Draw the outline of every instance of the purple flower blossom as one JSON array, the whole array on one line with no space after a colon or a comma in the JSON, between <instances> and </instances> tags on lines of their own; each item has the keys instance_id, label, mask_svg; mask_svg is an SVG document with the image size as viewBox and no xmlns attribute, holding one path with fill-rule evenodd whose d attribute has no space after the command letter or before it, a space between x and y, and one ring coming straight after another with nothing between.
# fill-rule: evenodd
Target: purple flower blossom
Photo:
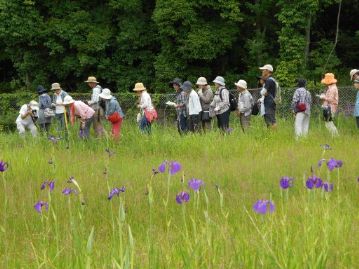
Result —
<instances>
[{"instance_id":1,"label":"purple flower blossom","mask_svg":"<svg viewBox=\"0 0 359 269\"><path fill-rule=\"evenodd\" d=\"M191 178L193 179L189 180L188 185L188 187L192 189L197 192L198 190L199 192L200 187L204 185L203 181L199 179Z\"/></svg>"},{"instance_id":2,"label":"purple flower blossom","mask_svg":"<svg viewBox=\"0 0 359 269\"><path fill-rule=\"evenodd\" d=\"M124 186L120 188L116 188L118 187L112 189L108 197L108 200L111 200L116 194L118 197L121 192L125 192L126 188Z\"/></svg>"},{"instance_id":3,"label":"purple flower blossom","mask_svg":"<svg viewBox=\"0 0 359 269\"><path fill-rule=\"evenodd\" d=\"M322 187L325 192L332 192L334 187L333 183L325 182Z\"/></svg>"},{"instance_id":4,"label":"purple flower blossom","mask_svg":"<svg viewBox=\"0 0 359 269\"><path fill-rule=\"evenodd\" d=\"M268 200L259 200L253 205L253 209L256 213L260 214L273 213L273 212L275 209L274 203L272 201Z\"/></svg>"},{"instance_id":5,"label":"purple flower blossom","mask_svg":"<svg viewBox=\"0 0 359 269\"><path fill-rule=\"evenodd\" d=\"M6 171L8 167L8 163L4 162L5 161L0 161L0 172L2 172Z\"/></svg>"},{"instance_id":6,"label":"purple flower blossom","mask_svg":"<svg viewBox=\"0 0 359 269\"><path fill-rule=\"evenodd\" d=\"M162 162L158 168L158 170L160 173L164 173L166 169L166 162L168 161L164 161L163 164Z\"/></svg>"},{"instance_id":7,"label":"purple flower blossom","mask_svg":"<svg viewBox=\"0 0 359 269\"><path fill-rule=\"evenodd\" d=\"M37 202L34 206L34 207L37 212L41 214L42 213L42 209L44 206L47 212L48 209L48 203L43 201L41 201Z\"/></svg>"},{"instance_id":8,"label":"purple flower blossom","mask_svg":"<svg viewBox=\"0 0 359 269\"><path fill-rule=\"evenodd\" d=\"M284 177L282 177L280 181L280 187L283 189L287 189L293 186L293 180L295 179L286 176Z\"/></svg>"},{"instance_id":9,"label":"purple flower blossom","mask_svg":"<svg viewBox=\"0 0 359 269\"><path fill-rule=\"evenodd\" d=\"M69 195L73 193L73 194L77 194L77 190L76 189L66 188L61 192L65 195Z\"/></svg>"},{"instance_id":10,"label":"purple flower blossom","mask_svg":"<svg viewBox=\"0 0 359 269\"><path fill-rule=\"evenodd\" d=\"M309 189L313 189L314 187L317 188L321 188L323 184L323 182L321 178L317 177L314 175L310 177L309 176L306 182L306 187Z\"/></svg>"},{"instance_id":11,"label":"purple flower blossom","mask_svg":"<svg viewBox=\"0 0 359 269\"><path fill-rule=\"evenodd\" d=\"M163 161L158 168L158 172L163 173L165 172L167 167L170 174L173 175L180 171L181 169L181 164L179 162L173 161Z\"/></svg>"},{"instance_id":12,"label":"purple flower blossom","mask_svg":"<svg viewBox=\"0 0 359 269\"><path fill-rule=\"evenodd\" d=\"M332 158L327 162L327 166L330 171L332 171L336 168L341 168L343 166L343 162L341 160L337 160L333 158Z\"/></svg>"},{"instance_id":13,"label":"purple flower blossom","mask_svg":"<svg viewBox=\"0 0 359 269\"><path fill-rule=\"evenodd\" d=\"M46 181L48 180L44 181L41 185L40 189L43 190L48 186L50 190L50 191L54 191L53 190L55 186L55 182L54 180L50 181L52 180L48 181Z\"/></svg>"},{"instance_id":14,"label":"purple flower blossom","mask_svg":"<svg viewBox=\"0 0 359 269\"><path fill-rule=\"evenodd\" d=\"M178 204L182 204L184 202L188 202L190 198L190 197L189 193L185 192L180 192L176 197L176 201Z\"/></svg>"}]
</instances>

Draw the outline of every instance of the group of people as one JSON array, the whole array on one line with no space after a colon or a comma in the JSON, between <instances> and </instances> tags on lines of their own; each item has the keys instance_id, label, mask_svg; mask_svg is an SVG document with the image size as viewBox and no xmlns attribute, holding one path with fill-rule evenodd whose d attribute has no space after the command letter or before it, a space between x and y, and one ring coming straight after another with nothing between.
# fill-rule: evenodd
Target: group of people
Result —
<instances>
[{"instance_id":1,"label":"group of people","mask_svg":"<svg viewBox=\"0 0 359 269\"><path fill-rule=\"evenodd\" d=\"M176 102L167 102L166 104L175 108L177 116L177 126L179 134L184 134L188 132L206 132L212 128L212 119L217 117L217 125L220 130L226 133L230 131L229 124L230 112L234 111L239 118L241 127L244 132L250 127L251 116L259 114L263 117L268 128L276 129L276 109L281 100L279 83L273 78L273 65L267 64L259 68L262 74L257 78L261 87L260 96L255 102L247 87L247 83L244 79L234 83L238 93L238 99L227 89L224 77L218 76L213 80L214 92L205 77L199 77L196 82L197 92L191 82L176 78L168 84L176 91ZM28 128L33 136L37 136L37 126L44 132L48 133L54 117L57 123L57 131L67 133L69 123L74 126L75 118L79 118L80 122L79 137L88 139L92 124L97 138L104 135L103 119L107 119L112 127L112 135L114 139L119 139L124 114L119 103L108 88L102 88L96 78L91 76L85 81L92 90L91 100L84 102L75 100L66 92L62 89L60 83L53 83L50 90L54 92L52 99L44 87L38 86L37 90L39 97L38 103L34 100L22 106L16 121L18 132L23 135ZM306 88L306 79L297 79L297 86L292 99L292 109L295 115L295 131L296 137L304 136L308 133L312 100L311 94ZM326 73L321 82L326 86L325 92L317 96L322 102L323 117L325 121L325 126L333 136L338 136L338 131L333 121L337 114L339 97L335 76L331 73ZM152 103L151 97L142 82L135 83L134 91L138 97L138 107L140 111L137 116L137 121L140 129L143 133L150 134L152 122L157 118L157 113ZM359 70L354 69L349 72L355 87L359 89ZM354 115L359 129L359 91L358 92L355 105Z\"/></svg>"}]
</instances>

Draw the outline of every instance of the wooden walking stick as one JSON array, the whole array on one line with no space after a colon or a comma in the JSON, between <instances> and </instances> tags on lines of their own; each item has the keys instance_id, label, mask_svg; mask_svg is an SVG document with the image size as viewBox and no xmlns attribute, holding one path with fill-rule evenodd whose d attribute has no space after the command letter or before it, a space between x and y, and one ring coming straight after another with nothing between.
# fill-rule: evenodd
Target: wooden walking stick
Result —
<instances>
[{"instance_id":1,"label":"wooden walking stick","mask_svg":"<svg viewBox=\"0 0 359 269\"><path fill-rule=\"evenodd\" d=\"M65 106L64 114L65 128L65 138L67 145L66 147L69 148L69 142L68 131L69 133L68 128L68 123L67 114L67 110Z\"/></svg>"}]
</instances>

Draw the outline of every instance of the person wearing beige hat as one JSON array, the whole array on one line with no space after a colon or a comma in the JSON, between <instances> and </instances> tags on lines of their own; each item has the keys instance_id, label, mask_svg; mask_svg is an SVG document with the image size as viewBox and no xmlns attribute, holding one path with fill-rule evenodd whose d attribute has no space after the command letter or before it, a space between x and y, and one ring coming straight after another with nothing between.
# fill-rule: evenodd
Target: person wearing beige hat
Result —
<instances>
[{"instance_id":1,"label":"person wearing beige hat","mask_svg":"<svg viewBox=\"0 0 359 269\"><path fill-rule=\"evenodd\" d=\"M37 128L35 124L36 121L38 117L39 106L37 102L33 100L26 104L22 105L22 106L19 112L19 116L17 118L15 123L16 123L19 134L23 136L25 133L27 128L31 133L34 138L37 134Z\"/></svg>"},{"instance_id":2,"label":"person wearing beige hat","mask_svg":"<svg viewBox=\"0 0 359 269\"><path fill-rule=\"evenodd\" d=\"M358 80L359 80L359 70L357 69L352 69L350 72L350 77L351 81Z\"/></svg>"},{"instance_id":3,"label":"person wearing beige hat","mask_svg":"<svg viewBox=\"0 0 359 269\"><path fill-rule=\"evenodd\" d=\"M240 80L236 83L234 83L237 88L238 94L239 92L238 99L238 104L237 115L239 116L240 120L241 127L243 131L243 132L250 127L251 114L252 110L253 102L254 104L253 98L250 92L248 91L247 86L247 82L244 80Z\"/></svg>"},{"instance_id":4,"label":"person wearing beige hat","mask_svg":"<svg viewBox=\"0 0 359 269\"><path fill-rule=\"evenodd\" d=\"M57 130L60 134L66 130L65 127L65 108L63 104L64 98L69 94L63 90L62 89L60 84L58 83L53 83L51 86L51 90L54 91L53 99L52 101L52 105L55 109L55 116L57 123Z\"/></svg>"},{"instance_id":5,"label":"person wearing beige hat","mask_svg":"<svg viewBox=\"0 0 359 269\"><path fill-rule=\"evenodd\" d=\"M211 124L210 109L210 105L213 99L213 93L211 89L210 84L209 86L205 77L199 77L196 84L198 88L198 92L197 92L199 97L202 109L202 111L200 114L200 118L202 125L202 130L205 131L207 130L211 130Z\"/></svg>"},{"instance_id":6,"label":"person wearing beige hat","mask_svg":"<svg viewBox=\"0 0 359 269\"><path fill-rule=\"evenodd\" d=\"M100 137L104 134L104 129L101 121L103 116L103 111L100 105L99 104L99 100L100 102L99 96L102 92L102 88L97 80L95 76L89 76L87 80L84 82L88 84L88 85L92 91L91 100L87 101L87 102L95 111L94 120L93 124L94 130L97 136Z\"/></svg>"},{"instance_id":7,"label":"person wearing beige hat","mask_svg":"<svg viewBox=\"0 0 359 269\"><path fill-rule=\"evenodd\" d=\"M140 108L139 128L140 128L141 132L148 134L151 134L151 125L153 120L157 119L157 113L152 103L152 102L151 98L143 84L143 83L140 82L135 84L135 86L133 90L139 98L139 101L138 108Z\"/></svg>"},{"instance_id":8,"label":"person wearing beige hat","mask_svg":"<svg viewBox=\"0 0 359 269\"><path fill-rule=\"evenodd\" d=\"M332 135L333 136L338 136L338 131L333 121L334 118L337 112L339 99L338 90L337 86L336 85L337 81L333 73L326 73L324 77L320 82L326 86L325 93L319 95L319 99L320 98L322 102L323 116L325 121L325 125L328 130Z\"/></svg>"},{"instance_id":9,"label":"person wearing beige hat","mask_svg":"<svg viewBox=\"0 0 359 269\"><path fill-rule=\"evenodd\" d=\"M264 119L266 124L268 128L276 129L277 124L276 123L276 116L275 118L276 110L276 105L277 87L277 83L275 79L274 79L272 75L274 70L272 65L268 64L265 65L259 68L262 72L262 78L264 81L263 92L262 92L264 97L263 101L264 109Z\"/></svg>"}]
</instances>

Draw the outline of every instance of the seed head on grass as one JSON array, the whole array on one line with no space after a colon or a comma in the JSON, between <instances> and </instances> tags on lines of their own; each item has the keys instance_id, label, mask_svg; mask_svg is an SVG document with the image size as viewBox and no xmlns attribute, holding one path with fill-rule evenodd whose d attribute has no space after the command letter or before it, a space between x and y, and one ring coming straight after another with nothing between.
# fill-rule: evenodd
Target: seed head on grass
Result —
<instances>
[{"instance_id":1,"label":"seed head on grass","mask_svg":"<svg viewBox=\"0 0 359 269\"><path fill-rule=\"evenodd\" d=\"M7 170L8 166L8 164L6 162L2 161L0 161L0 172L3 172Z\"/></svg>"},{"instance_id":2,"label":"seed head on grass","mask_svg":"<svg viewBox=\"0 0 359 269\"><path fill-rule=\"evenodd\" d=\"M43 206L47 212L48 208L48 203L43 201L38 201L34 206L34 208L37 212L41 214L42 212Z\"/></svg>"},{"instance_id":3,"label":"seed head on grass","mask_svg":"<svg viewBox=\"0 0 359 269\"><path fill-rule=\"evenodd\" d=\"M108 200L111 200L116 194L118 197L121 192L125 192L126 188L124 186L120 188L116 188L118 187L112 189L108 197Z\"/></svg>"},{"instance_id":4,"label":"seed head on grass","mask_svg":"<svg viewBox=\"0 0 359 269\"><path fill-rule=\"evenodd\" d=\"M287 189L293 186L293 182L294 178L291 178L287 176L283 177L280 180L280 187L283 189Z\"/></svg>"},{"instance_id":5,"label":"seed head on grass","mask_svg":"<svg viewBox=\"0 0 359 269\"><path fill-rule=\"evenodd\" d=\"M189 201L190 197L189 193L185 192L180 192L180 193L176 195L176 202L179 204L181 204Z\"/></svg>"},{"instance_id":6,"label":"seed head on grass","mask_svg":"<svg viewBox=\"0 0 359 269\"><path fill-rule=\"evenodd\" d=\"M259 200L253 205L253 209L256 213L261 214L273 213L275 209L274 203L272 201L268 200Z\"/></svg>"},{"instance_id":7,"label":"seed head on grass","mask_svg":"<svg viewBox=\"0 0 359 269\"><path fill-rule=\"evenodd\" d=\"M195 191L196 192L200 190L201 186L205 185L204 184L202 180L194 178L192 178L188 183L188 187Z\"/></svg>"}]
</instances>

